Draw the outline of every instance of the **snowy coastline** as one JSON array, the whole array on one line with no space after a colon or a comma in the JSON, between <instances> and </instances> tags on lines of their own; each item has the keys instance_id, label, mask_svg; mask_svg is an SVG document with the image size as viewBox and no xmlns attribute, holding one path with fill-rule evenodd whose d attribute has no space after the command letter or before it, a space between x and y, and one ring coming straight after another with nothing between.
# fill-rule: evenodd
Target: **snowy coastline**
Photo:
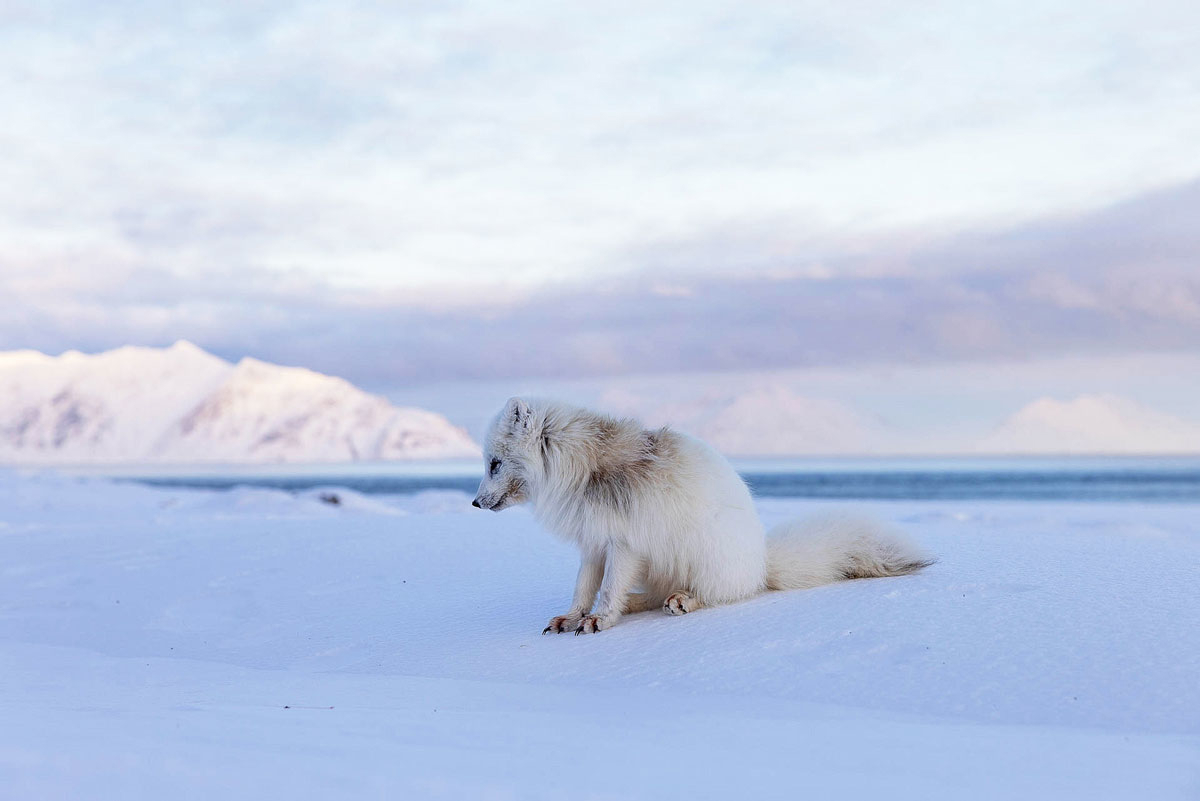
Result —
<instances>
[{"instance_id":1,"label":"snowy coastline","mask_svg":"<svg viewBox=\"0 0 1200 801\"><path fill-rule=\"evenodd\" d=\"M163 489L80 478L0 472L0 652L5 726L0 727L0 782L14 798L496 797L501 798L799 797L984 798L1190 798L1200 791L1200 635L1200 505L903 501L860 505L902 526L942 559L922 575L772 595L679 618L640 614L595 637L540 636L541 627L567 600L575 568L573 551L547 536L523 510L485 515L455 491L371 498L340 488L336 507L321 500L321 491ZM830 507L824 502L767 498L758 504L767 523Z\"/></svg>"}]
</instances>

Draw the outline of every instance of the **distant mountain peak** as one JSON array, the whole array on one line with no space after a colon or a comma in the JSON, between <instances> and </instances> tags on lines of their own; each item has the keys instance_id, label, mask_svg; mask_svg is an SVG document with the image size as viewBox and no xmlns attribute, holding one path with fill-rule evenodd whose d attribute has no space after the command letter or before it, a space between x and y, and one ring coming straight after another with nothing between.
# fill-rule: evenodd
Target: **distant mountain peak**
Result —
<instances>
[{"instance_id":1,"label":"distant mountain peak","mask_svg":"<svg viewBox=\"0 0 1200 801\"><path fill-rule=\"evenodd\" d=\"M664 402L630 393L610 392L603 399L604 405L621 413L636 415L651 425L668 424L701 437L726 454L737 456L778 456L827 454L865 448L875 434L878 425L844 405L827 399L802 395L786 387L768 384L756 384L729 391L716 391L679 403Z\"/></svg>"},{"instance_id":2,"label":"distant mountain peak","mask_svg":"<svg viewBox=\"0 0 1200 801\"><path fill-rule=\"evenodd\" d=\"M14 463L124 462L291 462L473 457L480 451L465 432L434 412L394 407L385 398L365 393L343 379L299 367L280 366L249 357L232 364L183 339L166 348L127 346L88 356L73 350L53 358L33 351L0 352L0 385L8 390L0 400L0 461Z\"/></svg>"},{"instance_id":3,"label":"distant mountain peak","mask_svg":"<svg viewBox=\"0 0 1200 801\"><path fill-rule=\"evenodd\" d=\"M1066 401L1046 396L1035 399L1004 420L981 444L980 450L1001 453L1180 453L1200 451L1200 425L1170 415L1117 395L1100 393L1080 395Z\"/></svg>"}]
</instances>

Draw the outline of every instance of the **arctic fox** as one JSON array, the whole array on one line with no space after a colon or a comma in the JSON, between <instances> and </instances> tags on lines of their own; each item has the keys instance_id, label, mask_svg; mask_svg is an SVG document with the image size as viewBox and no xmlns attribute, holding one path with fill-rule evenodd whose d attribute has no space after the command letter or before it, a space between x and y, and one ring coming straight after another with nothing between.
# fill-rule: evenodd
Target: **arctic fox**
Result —
<instances>
[{"instance_id":1,"label":"arctic fox","mask_svg":"<svg viewBox=\"0 0 1200 801\"><path fill-rule=\"evenodd\" d=\"M770 590L809 588L844 579L910 574L933 562L904 538L870 521L839 517L811 523L785 522L766 536L746 485L720 454L702 441L667 428L648 430L632 419L617 419L554 401L512 399L490 425L485 444L485 473L473 506L496 511L527 501L544 527L580 548L581 560L572 605L566 613L552 618L542 633L572 631L579 635L611 628L623 615L658 608L671 615L685 614L703 606L730 603Z\"/></svg>"}]
</instances>

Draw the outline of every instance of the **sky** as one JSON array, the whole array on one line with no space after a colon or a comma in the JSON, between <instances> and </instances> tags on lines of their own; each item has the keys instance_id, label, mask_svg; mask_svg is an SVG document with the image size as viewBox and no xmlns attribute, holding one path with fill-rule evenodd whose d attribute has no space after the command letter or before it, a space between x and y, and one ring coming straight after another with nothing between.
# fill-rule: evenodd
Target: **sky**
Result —
<instances>
[{"instance_id":1,"label":"sky","mask_svg":"<svg viewBox=\"0 0 1200 801\"><path fill-rule=\"evenodd\" d=\"M85 350L188 339L228 359L245 355L332 372L373 389L434 382L592 379L607 376L997 364L1049 359L1116 359L1200 352L1200 8L1193 3L658 3L349 3L278 3L8 2L0 6L0 266L0 349Z\"/></svg>"}]
</instances>

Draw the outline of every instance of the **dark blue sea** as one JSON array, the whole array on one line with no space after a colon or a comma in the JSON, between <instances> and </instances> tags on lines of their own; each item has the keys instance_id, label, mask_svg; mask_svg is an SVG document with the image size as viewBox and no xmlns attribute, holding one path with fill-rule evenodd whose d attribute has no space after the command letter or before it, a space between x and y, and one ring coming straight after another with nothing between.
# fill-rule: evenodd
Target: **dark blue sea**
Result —
<instances>
[{"instance_id":1,"label":"dark blue sea","mask_svg":"<svg viewBox=\"0 0 1200 801\"><path fill-rule=\"evenodd\" d=\"M1200 502L1200 457L1121 457L1029 458L869 458L757 460L734 463L757 497L882 500L985 500L1146 502ZM481 466L458 463L371 463L350 465L292 466L123 470L110 476L158 486L213 488L240 486L268 487L294 491L320 487L343 487L367 494L399 494L438 489L475 493Z\"/></svg>"}]
</instances>

